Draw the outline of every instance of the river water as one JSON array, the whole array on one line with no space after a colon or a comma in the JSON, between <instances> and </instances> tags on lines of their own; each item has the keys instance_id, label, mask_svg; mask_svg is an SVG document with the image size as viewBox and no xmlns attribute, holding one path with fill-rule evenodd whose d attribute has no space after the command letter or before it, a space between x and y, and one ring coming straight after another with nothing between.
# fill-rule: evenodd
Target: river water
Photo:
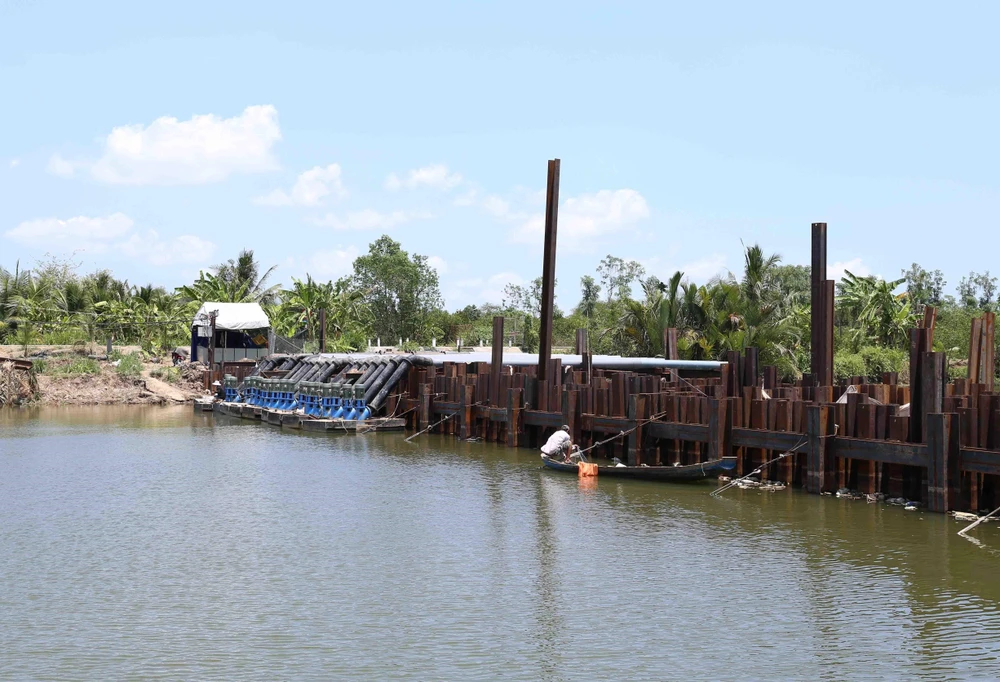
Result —
<instances>
[{"instance_id":1,"label":"river water","mask_svg":"<svg viewBox=\"0 0 1000 682\"><path fill-rule=\"evenodd\" d=\"M12 410L0 415L0 679L362 680L819 679L1000 679L1000 528L980 526L974 533L980 545L955 536L962 524L947 517L791 492L730 491L720 499L709 498L712 484L676 485L598 480L593 488L572 476L541 470L536 453L430 435L406 444L398 432L332 436L291 433L255 423L195 414L188 407Z\"/></svg>"}]
</instances>

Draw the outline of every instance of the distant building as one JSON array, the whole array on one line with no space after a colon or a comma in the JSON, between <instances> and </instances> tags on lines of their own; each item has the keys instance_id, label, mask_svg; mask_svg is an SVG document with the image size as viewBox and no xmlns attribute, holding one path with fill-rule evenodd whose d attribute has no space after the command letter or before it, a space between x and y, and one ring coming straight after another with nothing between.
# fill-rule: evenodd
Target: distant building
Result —
<instances>
[{"instance_id":1,"label":"distant building","mask_svg":"<svg viewBox=\"0 0 1000 682\"><path fill-rule=\"evenodd\" d=\"M258 303L239 303L205 302L192 320L191 361L208 362L212 323L211 316L215 312L215 355L212 365L248 359L256 361L268 354L269 318Z\"/></svg>"}]
</instances>

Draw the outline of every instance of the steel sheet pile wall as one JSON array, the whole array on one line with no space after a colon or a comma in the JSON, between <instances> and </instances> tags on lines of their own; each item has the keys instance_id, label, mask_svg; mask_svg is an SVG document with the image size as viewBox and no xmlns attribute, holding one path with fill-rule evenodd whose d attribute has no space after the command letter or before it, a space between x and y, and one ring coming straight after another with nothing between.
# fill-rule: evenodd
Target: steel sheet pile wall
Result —
<instances>
[{"instance_id":1,"label":"steel sheet pile wall","mask_svg":"<svg viewBox=\"0 0 1000 682\"><path fill-rule=\"evenodd\" d=\"M686 379L667 369L645 373L595 369L589 383L583 370L564 370L559 359L550 360L546 380L539 381L535 367L504 367L497 384L489 362L447 362L439 366L412 367L386 406L389 413L406 414L409 429L422 429L452 414L436 431L524 447L538 447L553 429L569 424L575 442L584 447L622 431L631 433L594 454L620 458L632 465L692 464L726 456L736 456L740 475L790 449L797 453L766 469L764 478L802 486L813 493L832 492L842 488L924 501L931 510L974 509L1000 503L994 477L1000 474L1000 395L987 390L987 384L961 380L946 384L943 354L920 350L914 386L899 385L896 373L885 374L880 383L864 383L860 376L837 386L817 386L811 374L794 384L778 383L776 367L756 368L757 350L750 347L743 356L731 352L718 377ZM922 400L912 402L913 416L904 416L915 390ZM923 425L918 433L912 429L915 422Z\"/></svg>"}]
</instances>

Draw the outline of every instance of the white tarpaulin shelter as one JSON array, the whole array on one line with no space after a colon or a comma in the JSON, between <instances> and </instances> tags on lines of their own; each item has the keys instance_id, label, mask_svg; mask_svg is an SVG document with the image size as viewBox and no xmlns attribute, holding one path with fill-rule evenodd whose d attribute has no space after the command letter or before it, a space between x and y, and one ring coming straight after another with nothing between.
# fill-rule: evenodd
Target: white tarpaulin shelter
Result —
<instances>
[{"instance_id":1,"label":"white tarpaulin shelter","mask_svg":"<svg viewBox=\"0 0 1000 682\"><path fill-rule=\"evenodd\" d=\"M205 302L194 316L192 326L207 329L211 327L210 315L213 311L217 313L215 326L217 330L237 331L270 328L270 322L265 312L258 303L239 303ZM209 335L207 331L204 335Z\"/></svg>"}]
</instances>

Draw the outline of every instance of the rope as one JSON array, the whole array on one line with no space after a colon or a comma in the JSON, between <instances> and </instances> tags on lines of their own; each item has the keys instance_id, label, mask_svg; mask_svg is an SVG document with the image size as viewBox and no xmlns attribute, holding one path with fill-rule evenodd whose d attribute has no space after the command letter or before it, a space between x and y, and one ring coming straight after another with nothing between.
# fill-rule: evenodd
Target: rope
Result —
<instances>
[{"instance_id":1,"label":"rope","mask_svg":"<svg viewBox=\"0 0 1000 682\"><path fill-rule=\"evenodd\" d=\"M435 423L405 439L405 442L410 442L418 436L429 431L438 425L458 415L460 413L452 413ZM469 405L466 407L474 407L482 404L486 401L480 401Z\"/></svg>"},{"instance_id":2,"label":"rope","mask_svg":"<svg viewBox=\"0 0 1000 682\"><path fill-rule=\"evenodd\" d=\"M701 389L682 377L680 375L679 371L671 369L670 371L671 375L685 383L696 391L700 393L707 398L711 397L703 391Z\"/></svg>"},{"instance_id":3,"label":"rope","mask_svg":"<svg viewBox=\"0 0 1000 682\"><path fill-rule=\"evenodd\" d=\"M731 481L726 485L713 491L710 495L717 496L726 490L751 477L762 472L763 469L773 463L790 456L806 444L808 440L807 436L803 438L795 447L773 459L763 463L756 469L750 473L740 478Z\"/></svg>"},{"instance_id":4,"label":"rope","mask_svg":"<svg viewBox=\"0 0 1000 682\"><path fill-rule=\"evenodd\" d=\"M960 531L959 530L958 535L963 536L969 531L999 512L1000 512L1000 508L998 508L991 513L979 518L974 522Z\"/></svg>"},{"instance_id":5,"label":"rope","mask_svg":"<svg viewBox=\"0 0 1000 682\"><path fill-rule=\"evenodd\" d=\"M575 454L579 454L584 462L588 461L584 456L585 453L593 449L612 441L627 435L640 428L643 424L652 422L660 419L668 413L662 412L647 418L637 419L637 425L626 431L620 431L619 433L592 445L585 449L581 450L578 449Z\"/></svg>"}]
</instances>

